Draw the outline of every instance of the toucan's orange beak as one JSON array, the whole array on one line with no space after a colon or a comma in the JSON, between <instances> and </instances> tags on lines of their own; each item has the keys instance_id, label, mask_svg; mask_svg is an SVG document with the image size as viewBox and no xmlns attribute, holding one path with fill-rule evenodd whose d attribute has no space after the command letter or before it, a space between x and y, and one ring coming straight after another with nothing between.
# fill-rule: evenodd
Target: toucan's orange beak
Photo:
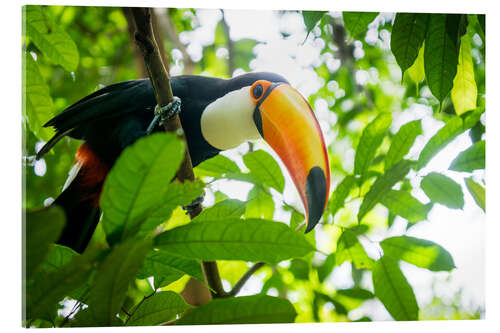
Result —
<instances>
[{"instance_id":1,"label":"toucan's orange beak","mask_svg":"<svg viewBox=\"0 0 500 333\"><path fill-rule=\"evenodd\" d=\"M263 86L263 94L259 99L254 99L256 106L254 113L254 120L261 135L279 156L285 165L299 193L305 208L307 224L306 233L312 230L320 219L325 209L328 198L330 179L329 164L325 142L318 122L309 104L301 94L289 85L284 83L271 83L267 81L257 81L252 88L259 83Z\"/></svg>"}]
</instances>

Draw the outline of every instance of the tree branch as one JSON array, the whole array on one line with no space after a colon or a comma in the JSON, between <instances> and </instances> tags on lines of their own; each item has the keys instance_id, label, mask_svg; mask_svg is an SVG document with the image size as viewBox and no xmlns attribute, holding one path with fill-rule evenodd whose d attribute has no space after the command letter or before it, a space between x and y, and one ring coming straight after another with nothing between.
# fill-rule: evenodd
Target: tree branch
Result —
<instances>
[{"instance_id":1,"label":"tree branch","mask_svg":"<svg viewBox=\"0 0 500 333\"><path fill-rule=\"evenodd\" d=\"M155 37L152 19L152 12L150 8L132 8L131 11L134 21L136 30L135 35L135 40L141 51L143 56L145 65L154 90L154 93L157 104L161 107L165 106L173 100L173 96L168 69L168 61L166 53L163 62ZM202 262L207 282L211 288L217 292L221 291L220 287L222 286L216 264L215 262ZM179 181L183 182L186 180L194 181L194 176L191 159L187 148L184 159L178 171L176 176ZM163 124L166 131L175 133L186 143L179 116L177 115ZM191 219L197 216L202 210L201 203L191 207L188 211Z\"/></svg>"},{"instance_id":2,"label":"tree branch","mask_svg":"<svg viewBox=\"0 0 500 333\"><path fill-rule=\"evenodd\" d=\"M227 296L234 296L238 294L238 293L251 276L262 267L266 264L263 262L258 262L253 265L237 282L233 287L230 292L227 293Z\"/></svg>"},{"instance_id":3,"label":"tree branch","mask_svg":"<svg viewBox=\"0 0 500 333\"><path fill-rule=\"evenodd\" d=\"M232 39L230 37L230 28L225 18L225 14L224 10L221 9L222 16L221 21L224 33L226 38L226 42L228 51L227 68L229 77L232 77L233 73L235 69L234 56L234 43Z\"/></svg>"}]
</instances>

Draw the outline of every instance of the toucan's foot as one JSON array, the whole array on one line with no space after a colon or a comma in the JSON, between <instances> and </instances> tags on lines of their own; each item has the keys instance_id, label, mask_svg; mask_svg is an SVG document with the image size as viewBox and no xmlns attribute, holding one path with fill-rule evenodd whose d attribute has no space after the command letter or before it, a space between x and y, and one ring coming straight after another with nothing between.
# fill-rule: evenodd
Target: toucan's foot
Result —
<instances>
[{"instance_id":1,"label":"toucan's foot","mask_svg":"<svg viewBox=\"0 0 500 333\"><path fill-rule=\"evenodd\" d=\"M181 99L175 96L174 95L172 102L160 108L157 104L155 107L154 113L154 117L147 129L147 134L150 134L157 125L161 125L165 122L179 114L181 109Z\"/></svg>"},{"instance_id":2,"label":"toucan's foot","mask_svg":"<svg viewBox=\"0 0 500 333\"><path fill-rule=\"evenodd\" d=\"M183 210L189 211L193 209L198 205L199 205L203 202L205 195L204 191L200 196L193 200L189 205L183 206L182 207Z\"/></svg>"}]
</instances>

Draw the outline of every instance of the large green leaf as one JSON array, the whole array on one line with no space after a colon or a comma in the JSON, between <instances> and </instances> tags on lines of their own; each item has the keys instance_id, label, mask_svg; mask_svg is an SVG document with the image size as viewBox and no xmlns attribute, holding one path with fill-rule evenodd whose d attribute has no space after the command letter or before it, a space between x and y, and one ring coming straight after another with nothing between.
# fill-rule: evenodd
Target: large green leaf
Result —
<instances>
[{"instance_id":1,"label":"large green leaf","mask_svg":"<svg viewBox=\"0 0 500 333\"><path fill-rule=\"evenodd\" d=\"M26 215L25 237L26 261L26 278L29 280L36 271L49 252L49 246L56 241L61 233L65 223L65 218L64 211L57 206L53 206L37 211L27 212Z\"/></svg>"},{"instance_id":2,"label":"large green leaf","mask_svg":"<svg viewBox=\"0 0 500 333\"><path fill-rule=\"evenodd\" d=\"M179 325L238 324L277 323L293 323L297 314L293 306L288 300L276 297L265 295L255 295L221 299L216 299L192 310L175 323Z\"/></svg>"},{"instance_id":3,"label":"large green leaf","mask_svg":"<svg viewBox=\"0 0 500 333\"><path fill-rule=\"evenodd\" d=\"M427 175L422 179L421 184L422 189L432 202L436 202L445 205L450 208L462 209L464 205L464 199L462 189L460 185L450 178L441 174L433 172Z\"/></svg>"},{"instance_id":4,"label":"large green leaf","mask_svg":"<svg viewBox=\"0 0 500 333\"><path fill-rule=\"evenodd\" d=\"M140 230L141 225L152 211L161 207L163 198L184 156L184 145L174 134L166 133L158 133L140 139L124 150L117 160L105 181L100 201L103 212L102 224L108 239L112 243L135 235Z\"/></svg>"},{"instance_id":5,"label":"large green leaf","mask_svg":"<svg viewBox=\"0 0 500 333\"><path fill-rule=\"evenodd\" d=\"M473 198L479 207L484 211L485 211L485 188L481 185L477 183L471 178L467 178L465 179L466 185Z\"/></svg>"},{"instance_id":6,"label":"large green leaf","mask_svg":"<svg viewBox=\"0 0 500 333\"><path fill-rule=\"evenodd\" d=\"M422 134L421 120L414 120L402 126L399 130L394 136L391 141L391 145L387 154L385 158L385 170L389 169L403 158L409 151L418 135Z\"/></svg>"},{"instance_id":7,"label":"large green leaf","mask_svg":"<svg viewBox=\"0 0 500 333\"><path fill-rule=\"evenodd\" d=\"M414 166L414 161L402 160L396 164L382 175L378 177L368 192L365 196L358 213L358 221L361 221L364 216L378 203L381 202L382 198L389 192L396 183L404 178L408 173L411 167Z\"/></svg>"},{"instance_id":8,"label":"large green leaf","mask_svg":"<svg viewBox=\"0 0 500 333\"><path fill-rule=\"evenodd\" d=\"M99 326L105 326L112 325L125 300L127 295L126 291L129 285L135 278L137 273L142 266L146 256L151 250L151 240L147 239L145 240L130 240L126 242L118 244L106 258L99 268L94 278L90 290L87 302L89 314L93 319L94 323Z\"/></svg>"},{"instance_id":9,"label":"large green leaf","mask_svg":"<svg viewBox=\"0 0 500 333\"><path fill-rule=\"evenodd\" d=\"M385 194L381 201L382 204L387 207L392 214L400 216L406 219L411 223L415 223L426 219L429 212L432 207L432 204L425 205L415 198L409 193L405 191L401 190L392 190Z\"/></svg>"},{"instance_id":10,"label":"large green leaf","mask_svg":"<svg viewBox=\"0 0 500 333\"><path fill-rule=\"evenodd\" d=\"M138 278L146 278L153 276L156 289L177 280L184 275L187 274L203 282L204 280L200 264L197 260L189 259L173 255L164 251L152 251L147 255L142 268L138 273Z\"/></svg>"},{"instance_id":11,"label":"large green leaf","mask_svg":"<svg viewBox=\"0 0 500 333\"><path fill-rule=\"evenodd\" d=\"M327 11L302 11L303 20L306 27L307 34L306 38L316 25L321 19L326 12Z\"/></svg>"},{"instance_id":12,"label":"large green leaf","mask_svg":"<svg viewBox=\"0 0 500 333\"><path fill-rule=\"evenodd\" d=\"M272 219L274 214L274 209L275 205L271 195L263 190L257 184L248 193L246 208L245 217L250 218L259 218Z\"/></svg>"},{"instance_id":13,"label":"large green leaf","mask_svg":"<svg viewBox=\"0 0 500 333\"><path fill-rule=\"evenodd\" d=\"M351 191L357 184L356 179L352 176L346 176L342 181L336 188L332 193L332 197L328 204L328 211L333 217L339 209L343 207L348 196Z\"/></svg>"},{"instance_id":14,"label":"large green leaf","mask_svg":"<svg viewBox=\"0 0 500 333\"><path fill-rule=\"evenodd\" d=\"M245 202L239 200L233 199L227 199L217 203L211 207L206 208L197 216L191 221L193 222L210 221L223 219L226 218L239 218L244 214L245 210Z\"/></svg>"},{"instance_id":15,"label":"large green leaf","mask_svg":"<svg viewBox=\"0 0 500 333\"><path fill-rule=\"evenodd\" d=\"M176 315L181 314L192 306L187 304L181 296L171 291L163 291L155 294L144 301L132 315L126 323L127 326L148 326L159 325L175 318Z\"/></svg>"},{"instance_id":16,"label":"large green leaf","mask_svg":"<svg viewBox=\"0 0 500 333\"><path fill-rule=\"evenodd\" d=\"M30 6L25 6L25 14L26 34L33 42L41 52L56 64L60 65L69 72L75 71L78 65L79 59L79 55L77 47L75 43L68 34L64 31L60 25L54 22L45 13L41 6Z\"/></svg>"},{"instance_id":17,"label":"large green leaf","mask_svg":"<svg viewBox=\"0 0 500 333\"><path fill-rule=\"evenodd\" d=\"M414 63L425 38L429 19L429 14L411 13L397 13L393 25L391 39L391 49L403 73Z\"/></svg>"},{"instance_id":18,"label":"large green leaf","mask_svg":"<svg viewBox=\"0 0 500 333\"><path fill-rule=\"evenodd\" d=\"M458 59L458 50L457 46L458 30L453 26L455 19L454 14L430 14L430 20L425 41L424 62L425 71L427 82L432 93L441 103L452 88L454 79L457 71Z\"/></svg>"},{"instance_id":19,"label":"large green leaf","mask_svg":"<svg viewBox=\"0 0 500 333\"><path fill-rule=\"evenodd\" d=\"M437 244L427 240L406 236L397 236L384 239L380 244L384 252L384 256L389 256L396 259L402 260L422 268L426 268L432 271L447 271L451 270L455 267L453 259L449 252Z\"/></svg>"},{"instance_id":20,"label":"large green leaf","mask_svg":"<svg viewBox=\"0 0 500 333\"><path fill-rule=\"evenodd\" d=\"M356 268L366 268L371 269L373 264L373 260L367 255L363 247L359 241L355 233L349 230L344 230L337 242L337 246L335 258L337 267L346 261L352 262Z\"/></svg>"},{"instance_id":21,"label":"large green leaf","mask_svg":"<svg viewBox=\"0 0 500 333\"><path fill-rule=\"evenodd\" d=\"M233 260L262 261L274 263L295 257L300 257L310 252L314 249L302 234L295 232L283 223L256 219L241 220L232 218L224 220L192 223L163 232L156 237L155 245L159 248L174 255L180 255L187 258L209 261L214 260Z\"/></svg>"},{"instance_id":22,"label":"large green leaf","mask_svg":"<svg viewBox=\"0 0 500 333\"><path fill-rule=\"evenodd\" d=\"M459 54L457 73L453 82L453 87L451 91L451 97L456 114L460 115L468 111L476 108L477 100L477 88L474 75L474 70L469 37L467 34L461 37L461 44Z\"/></svg>"},{"instance_id":23,"label":"large green leaf","mask_svg":"<svg viewBox=\"0 0 500 333\"><path fill-rule=\"evenodd\" d=\"M467 149L461 152L452 162L449 168L450 170L467 172L471 172L478 169L485 169L485 140L477 142Z\"/></svg>"},{"instance_id":24,"label":"large green leaf","mask_svg":"<svg viewBox=\"0 0 500 333\"><path fill-rule=\"evenodd\" d=\"M462 118L457 116L449 119L442 128L440 128L436 134L429 140L420 153L417 166L417 169L420 169L426 166L429 161L449 143L460 134L464 132L466 129L464 126Z\"/></svg>"},{"instance_id":25,"label":"large green leaf","mask_svg":"<svg viewBox=\"0 0 500 333\"><path fill-rule=\"evenodd\" d=\"M57 309L58 303L63 300L65 296L69 296L72 292L80 287L88 280L92 270L92 266L87 256L75 256L71 261L56 270L50 271L39 271L34 277L32 283L28 284L28 288L26 292L26 311L27 319L48 318L52 318Z\"/></svg>"},{"instance_id":26,"label":"large green leaf","mask_svg":"<svg viewBox=\"0 0 500 333\"><path fill-rule=\"evenodd\" d=\"M383 256L375 264L372 271L372 277L375 295L384 305L394 319L406 321L414 320L418 320L418 305L412 288L403 274L400 269L397 261L391 257Z\"/></svg>"},{"instance_id":27,"label":"large green leaf","mask_svg":"<svg viewBox=\"0 0 500 333\"><path fill-rule=\"evenodd\" d=\"M354 174L361 175L362 179L363 179L371 164L378 148L382 142L392 121L392 114L387 112L382 112L371 122L364 129L357 147L354 164Z\"/></svg>"},{"instance_id":28,"label":"large green leaf","mask_svg":"<svg viewBox=\"0 0 500 333\"><path fill-rule=\"evenodd\" d=\"M281 193L283 193L285 181L282 173L280 168L278 164L271 155L266 152L262 150L259 150L248 153L242 157L245 164L250 171L250 173L257 181L266 186L272 187Z\"/></svg>"},{"instance_id":29,"label":"large green leaf","mask_svg":"<svg viewBox=\"0 0 500 333\"><path fill-rule=\"evenodd\" d=\"M229 173L241 173L241 171L237 164L233 161L225 156L219 154L199 164L195 169L197 171L203 175L214 177L220 177L224 176Z\"/></svg>"},{"instance_id":30,"label":"large green leaf","mask_svg":"<svg viewBox=\"0 0 500 333\"><path fill-rule=\"evenodd\" d=\"M378 12L343 12L342 15L345 27L353 38L357 38L362 37L362 34L366 33L367 28L370 23L378 16Z\"/></svg>"},{"instance_id":31,"label":"large green leaf","mask_svg":"<svg viewBox=\"0 0 500 333\"><path fill-rule=\"evenodd\" d=\"M36 136L45 141L48 141L54 133L53 129L49 128L44 128L43 125L54 116L54 106L52 98L51 99L49 88L39 70L38 65L30 54L24 53L23 56L24 61L23 86L23 96L25 99L25 112L24 117L30 129Z\"/></svg>"}]
</instances>

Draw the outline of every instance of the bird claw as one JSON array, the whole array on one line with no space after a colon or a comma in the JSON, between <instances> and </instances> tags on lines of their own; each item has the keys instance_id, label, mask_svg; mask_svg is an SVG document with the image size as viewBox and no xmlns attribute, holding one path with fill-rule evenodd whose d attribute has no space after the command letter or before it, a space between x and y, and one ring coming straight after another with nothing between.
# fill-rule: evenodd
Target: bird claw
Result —
<instances>
[{"instance_id":1,"label":"bird claw","mask_svg":"<svg viewBox=\"0 0 500 333\"><path fill-rule=\"evenodd\" d=\"M193 209L198 205L199 205L203 202L205 195L204 191L200 196L193 200L190 204L185 206L183 204L182 209L188 211L189 211Z\"/></svg>"},{"instance_id":2,"label":"bird claw","mask_svg":"<svg viewBox=\"0 0 500 333\"><path fill-rule=\"evenodd\" d=\"M154 112L154 117L147 129L147 134L150 134L157 125L161 125L165 122L179 114L181 109L181 99L175 96L174 95L172 102L162 107L156 105Z\"/></svg>"}]
</instances>

